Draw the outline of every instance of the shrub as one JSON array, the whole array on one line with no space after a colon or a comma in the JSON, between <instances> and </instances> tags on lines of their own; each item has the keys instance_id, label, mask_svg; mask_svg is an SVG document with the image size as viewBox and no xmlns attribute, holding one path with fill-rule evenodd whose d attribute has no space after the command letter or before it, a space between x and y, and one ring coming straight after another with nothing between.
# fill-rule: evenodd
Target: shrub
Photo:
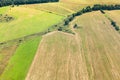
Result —
<instances>
[{"instance_id":1,"label":"shrub","mask_svg":"<svg viewBox=\"0 0 120 80\"><path fill-rule=\"evenodd\" d=\"M101 8L100 12L103 14L105 14L105 13Z\"/></svg>"},{"instance_id":2,"label":"shrub","mask_svg":"<svg viewBox=\"0 0 120 80\"><path fill-rule=\"evenodd\" d=\"M4 15L1 14L0 17L0 22L8 22L14 19L14 18L6 14Z\"/></svg>"},{"instance_id":3,"label":"shrub","mask_svg":"<svg viewBox=\"0 0 120 80\"><path fill-rule=\"evenodd\" d=\"M76 24L72 27L74 28L78 28L78 25Z\"/></svg>"},{"instance_id":4,"label":"shrub","mask_svg":"<svg viewBox=\"0 0 120 80\"><path fill-rule=\"evenodd\" d=\"M116 23L116 21L115 23L112 19L111 21L111 25L115 28L115 30L119 31L120 29L118 25Z\"/></svg>"},{"instance_id":5,"label":"shrub","mask_svg":"<svg viewBox=\"0 0 120 80\"><path fill-rule=\"evenodd\" d=\"M68 25L70 21L68 19L64 21L64 25Z\"/></svg>"},{"instance_id":6,"label":"shrub","mask_svg":"<svg viewBox=\"0 0 120 80\"><path fill-rule=\"evenodd\" d=\"M62 31L63 30L61 26L60 28L59 26L58 31Z\"/></svg>"},{"instance_id":7,"label":"shrub","mask_svg":"<svg viewBox=\"0 0 120 80\"><path fill-rule=\"evenodd\" d=\"M111 22L111 26L112 24L115 28L116 25L116 22L112 21Z\"/></svg>"},{"instance_id":8,"label":"shrub","mask_svg":"<svg viewBox=\"0 0 120 80\"><path fill-rule=\"evenodd\" d=\"M115 30L119 31L120 29L118 25L117 27L116 25Z\"/></svg>"},{"instance_id":9,"label":"shrub","mask_svg":"<svg viewBox=\"0 0 120 80\"><path fill-rule=\"evenodd\" d=\"M92 10L93 9L89 6L88 5L85 9L85 12L91 12Z\"/></svg>"}]
</instances>

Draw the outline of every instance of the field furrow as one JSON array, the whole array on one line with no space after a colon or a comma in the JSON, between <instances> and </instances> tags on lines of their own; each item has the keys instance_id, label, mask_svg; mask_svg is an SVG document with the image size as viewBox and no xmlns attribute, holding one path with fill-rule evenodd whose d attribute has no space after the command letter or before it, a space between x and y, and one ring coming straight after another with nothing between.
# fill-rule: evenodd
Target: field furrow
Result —
<instances>
[{"instance_id":1,"label":"field furrow","mask_svg":"<svg viewBox=\"0 0 120 80\"><path fill-rule=\"evenodd\" d=\"M95 80L119 80L120 78L120 73L119 62L117 61L120 61L119 56L120 56L119 52L120 44L120 36L118 32L113 28L108 20L99 12L91 12L93 13L88 13L83 15L76 20L76 22L80 27L81 25L81 29L77 30L77 31L82 38L84 51L86 51L83 56L87 56L85 57L86 61L86 64L88 64L88 71L90 78L90 79ZM116 72L113 72L114 71Z\"/></svg>"}]
</instances>

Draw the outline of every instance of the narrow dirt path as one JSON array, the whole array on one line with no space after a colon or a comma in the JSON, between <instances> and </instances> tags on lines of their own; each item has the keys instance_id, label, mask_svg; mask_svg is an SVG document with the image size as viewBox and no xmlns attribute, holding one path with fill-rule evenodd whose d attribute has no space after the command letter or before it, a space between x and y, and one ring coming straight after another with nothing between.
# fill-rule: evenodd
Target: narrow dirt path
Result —
<instances>
[{"instance_id":1,"label":"narrow dirt path","mask_svg":"<svg viewBox=\"0 0 120 80\"><path fill-rule=\"evenodd\" d=\"M86 65L85 60L82 54L84 53L84 51L82 47L82 40L79 34L77 33L75 28L74 27L75 23L79 18L80 17L75 17L75 18L69 25L70 29L76 34L74 36L77 43L77 45L79 49L80 55L79 53L79 58L80 58L82 62L80 63L84 63L81 65L83 65L82 69L83 71L81 72L86 74L85 75L82 79L83 80L89 80L89 78ZM81 70L80 69L80 71L81 71Z\"/></svg>"}]
</instances>

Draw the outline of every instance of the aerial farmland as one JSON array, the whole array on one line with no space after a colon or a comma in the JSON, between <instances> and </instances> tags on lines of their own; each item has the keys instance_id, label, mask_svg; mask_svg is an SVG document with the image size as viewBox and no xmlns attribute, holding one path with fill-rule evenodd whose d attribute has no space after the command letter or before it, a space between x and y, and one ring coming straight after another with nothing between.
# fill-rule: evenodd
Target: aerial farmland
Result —
<instances>
[{"instance_id":1,"label":"aerial farmland","mask_svg":"<svg viewBox=\"0 0 120 80\"><path fill-rule=\"evenodd\" d=\"M13 1L9 0L0 0L0 80L120 80L120 14L120 0L20 0L22 1L16 0Z\"/></svg>"}]
</instances>

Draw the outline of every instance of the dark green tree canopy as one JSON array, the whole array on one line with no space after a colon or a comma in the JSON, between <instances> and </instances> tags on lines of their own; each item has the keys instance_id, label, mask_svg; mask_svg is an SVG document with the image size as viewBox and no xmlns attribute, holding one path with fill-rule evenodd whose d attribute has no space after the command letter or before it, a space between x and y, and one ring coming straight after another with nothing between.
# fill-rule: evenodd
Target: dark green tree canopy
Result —
<instances>
[{"instance_id":1,"label":"dark green tree canopy","mask_svg":"<svg viewBox=\"0 0 120 80\"><path fill-rule=\"evenodd\" d=\"M58 2L60 0L0 0L0 8L2 6L11 5L16 4L14 5L25 4L29 4L40 3L53 2Z\"/></svg>"}]
</instances>

